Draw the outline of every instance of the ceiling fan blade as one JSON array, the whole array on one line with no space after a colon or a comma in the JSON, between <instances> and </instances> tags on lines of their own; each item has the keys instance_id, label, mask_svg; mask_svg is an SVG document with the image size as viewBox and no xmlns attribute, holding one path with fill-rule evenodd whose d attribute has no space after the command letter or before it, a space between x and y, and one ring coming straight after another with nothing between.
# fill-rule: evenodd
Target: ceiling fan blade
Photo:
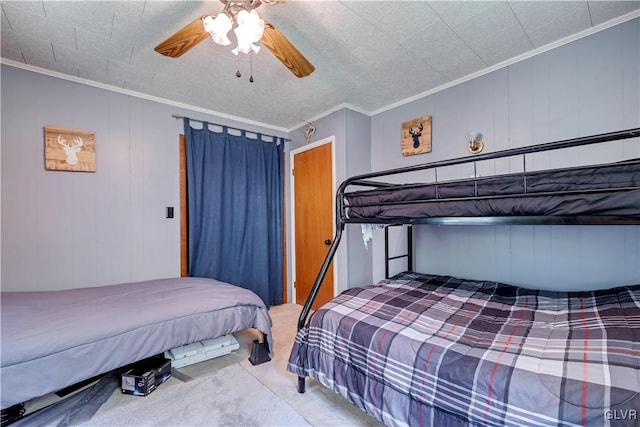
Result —
<instances>
[{"instance_id":1,"label":"ceiling fan blade","mask_svg":"<svg viewBox=\"0 0 640 427\"><path fill-rule=\"evenodd\" d=\"M205 31L201 16L183 28L155 47L155 51L163 55L175 58L179 57L194 47L210 35Z\"/></svg>"},{"instance_id":2,"label":"ceiling fan blade","mask_svg":"<svg viewBox=\"0 0 640 427\"><path fill-rule=\"evenodd\" d=\"M310 75L316 68L296 49L294 45L271 24L265 22L265 26L264 33L261 40L261 44L274 54L286 67L290 69L293 74L300 78Z\"/></svg>"}]
</instances>

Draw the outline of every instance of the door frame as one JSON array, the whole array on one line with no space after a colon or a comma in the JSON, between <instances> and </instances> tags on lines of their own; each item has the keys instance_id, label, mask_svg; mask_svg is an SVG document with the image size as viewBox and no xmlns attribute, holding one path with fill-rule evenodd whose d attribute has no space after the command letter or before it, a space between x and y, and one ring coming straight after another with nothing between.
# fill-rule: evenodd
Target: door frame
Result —
<instances>
[{"instance_id":1,"label":"door frame","mask_svg":"<svg viewBox=\"0 0 640 427\"><path fill-rule=\"evenodd\" d=\"M331 185L332 191L332 204L331 208L332 216L332 240L336 234L335 215L335 207L336 179L335 142L335 136L328 137L314 142L290 151L289 162L290 192L291 218L289 226L291 238L291 282L292 286L291 301L295 305L297 296L297 290L295 285L296 279L296 260L295 211L295 181L293 173L294 165L294 156L300 153L329 143L331 147L331 164L332 170L331 177L332 181ZM337 286L337 263L333 262L333 295L336 296Z\"/></svg>"}]
</instances>

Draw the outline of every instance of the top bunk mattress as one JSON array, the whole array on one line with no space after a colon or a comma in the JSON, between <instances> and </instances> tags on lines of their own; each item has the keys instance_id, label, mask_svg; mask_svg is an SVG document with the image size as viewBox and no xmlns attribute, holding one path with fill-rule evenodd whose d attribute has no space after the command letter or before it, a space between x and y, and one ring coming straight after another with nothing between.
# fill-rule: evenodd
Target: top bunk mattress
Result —
<instances>
[{"instance_id":1,"label":"top bunk mattress","mask_svg":"<svg viewBox=\"0 0 640 427\"><path fill-rule=\"evenodd\" d=\"M346 219L376 219L454 217L530 216L603 216L640 217L640 158L627 161L603 165L502 175L439 183L397 185L370 190L350 192L344 195L345 215Z\"/></svg>"}]
</instances>

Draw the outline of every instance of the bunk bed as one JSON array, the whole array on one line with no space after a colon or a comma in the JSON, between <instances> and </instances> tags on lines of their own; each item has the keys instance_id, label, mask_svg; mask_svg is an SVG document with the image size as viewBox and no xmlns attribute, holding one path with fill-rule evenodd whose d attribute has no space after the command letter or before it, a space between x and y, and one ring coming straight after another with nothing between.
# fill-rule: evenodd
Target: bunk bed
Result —
<instances>
[{"instance_id":1,"label":"bunk bed","mask_svg":"<svg viewBox=\"0 0 640 427\"><path fill-rule=\"evenodd\" d=\"M310 315L311 307L338 246L346 224L373 226L432 224L585 224L640 225L640 159L559 169L527 171L527 159L537 153L640 137L638 128L417 165L356 176L343 181L336 194L336 234L298 319L298 331L286 369L298 376L298 392L305 392L305 377L311 377L387 425L464 426L478 425L543 426L603 425L615 419L616 426L638 425L640 402L640 284L623 284L603 290L563 292L527 289L503 283L417 273L412 271L412 241L409 237L409 270L370 286L349 288ZM444 181L436 179L439 168L502 158L519 159L523 166L517 173ZM402 185L392 182L394 177L428 171L436 178L426 183Z\"/></svg>"}]
</instances>

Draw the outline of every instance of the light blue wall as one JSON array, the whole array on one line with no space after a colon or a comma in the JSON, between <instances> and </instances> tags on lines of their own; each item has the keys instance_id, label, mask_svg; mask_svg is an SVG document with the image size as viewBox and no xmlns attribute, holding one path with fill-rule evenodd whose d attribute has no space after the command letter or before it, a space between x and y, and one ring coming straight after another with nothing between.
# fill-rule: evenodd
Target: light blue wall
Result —
<instances>
[{"instance_id":1,"label":"light blue wall","mask_svg":"<svg viewBox=\"0 0 640 427\"><path fill-rule=\"evenodd\" d=\"M102 285L156 278L179 276L179 134L183 132L182 121L170 117L176 114L223 124L248 128L235 122L136 97L9 66L2 64L1 97L1 229L2 231L1 290L49 290ZM96 132L96 173L44 171L44 126L48 125ZM175 219L165 219L165 206L175 206ZM273 134L269 129L257 128L248 130Z\"/></svg>"},{"instance_id":2,"label":"light blue wall","mask_svg":"<svg viewBox=\"0 0 640 427\"><path fill-rule=\"evenodd\" d=\"M640 126L640 20L635 19L467 82L371 117L371 166L374 171L468 155L467 144L469 131L483 132L486 152ZM604 287L625 283L640 283L640 226L598 226L418 226L416 232L417 271L471 278L495 280L537 288L571 289ZM640 156L640 142L636 139L609 146L533 156L527 160L528 168L557 167L573 162L612 161ZM433 152L405 158L400 154L400 123L425 115L433 115ZM478 164L479 175L520 170L520 163L501 160ZM382 233L378 231L374 240L374 281L384 276ZM469 167L438 171L438 179L469 177L474 172Z\"/></svg>"},{"instance_id":3,"label":"light blue wall","mask_svg":"<svg viewBox=\"0 0 640 427\"><path fill-rule=\"evenodd\" d=\"M351 110L346 110L345 114L346 120L346 150L348 170L348 176L366 173L371 170L371 122L370 117ZM373 279L372 274L372 258L370 252L364 245L360 228L356 226L348 226L345 231L349 243L348 248L348 265L353 266L348 271L348 286L342 288L371 284Z\"/></svg>"}]
</instances>

